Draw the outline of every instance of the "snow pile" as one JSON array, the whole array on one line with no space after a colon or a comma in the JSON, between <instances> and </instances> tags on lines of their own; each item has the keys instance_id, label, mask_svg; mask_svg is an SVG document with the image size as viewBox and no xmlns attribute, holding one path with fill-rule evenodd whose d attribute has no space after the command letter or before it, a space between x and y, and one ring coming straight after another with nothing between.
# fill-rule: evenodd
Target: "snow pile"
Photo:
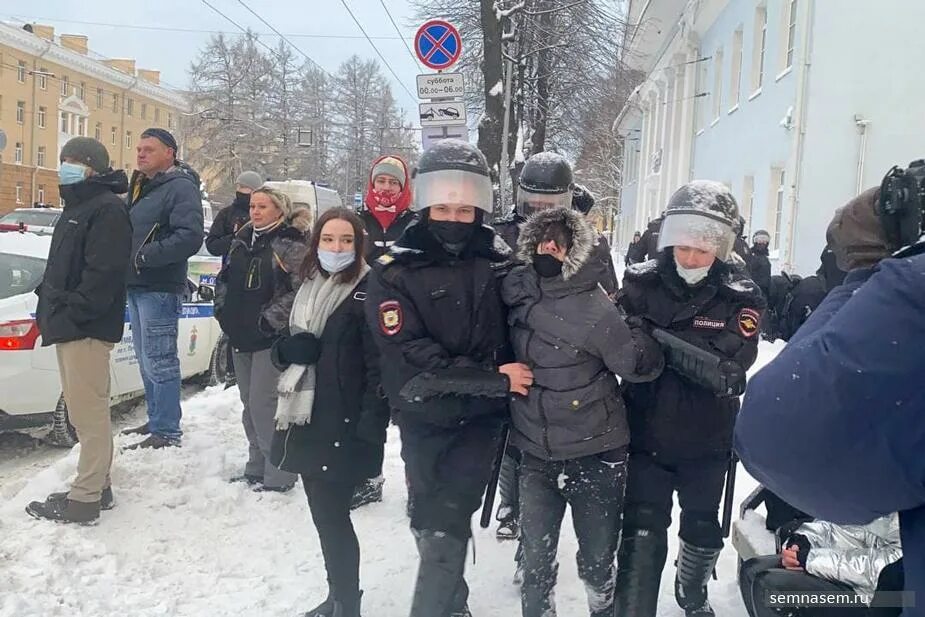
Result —
<instances>
[{"instance_id":1,"label":"snow pile","mask_svg":"<svg viewBox=\"0 0 925 617\"><path fill-rule=\"evenodd\" d=\"M64 525L30 519L22 510L29 501L66 488L74 472L78 453L76 448L29 479L23 488L0 506L0 617L67 615L90 617L233 616L289 617L314 607L328 592L321 553L301 486L287 494L254 493L245 485L228 483L228 478L242 470L246 453L237 390L213 388L184 401L184 444L181 449L117 452L113 473L116 508L103 513L99 525L92 527ZM418 560L404 512L406 496L397 430L391 428L386 451L384 502L364 507L353 514L362 550L361 580L367 616L406 617ZM507 617L520 614L519 589L512 584L515 542L497 543L493 529L482 531L476 527L477 562L468 564L472 612L479 617ZM559 615L587 615L587 598L573 559L577 549L570 519L566 514L559 551L560 573L556 596ZM728 546L718 562L718 580L710 584L711 601L720 617L744 615L735 579L736 553ZM673 598L673 557L676 553L678 510L674 509L670 556L662 577L659 616L682 616ZM756 486L741 468L737 477L737 503ZM759 366L770 360L780 349L762 343ZM119 437L117 448L135 440Z\"/></svg>"},{"instance_id":2,"label":"snow pile","mask_svg":"<svg viewBox=\"0 0 925 617\"><path fill-rule=\"evenodd\" d=\"M503 82L499 79L497 83L489 90L488 95L491 96L500 96L503 92Z\"/></svg>"}]
</instances>

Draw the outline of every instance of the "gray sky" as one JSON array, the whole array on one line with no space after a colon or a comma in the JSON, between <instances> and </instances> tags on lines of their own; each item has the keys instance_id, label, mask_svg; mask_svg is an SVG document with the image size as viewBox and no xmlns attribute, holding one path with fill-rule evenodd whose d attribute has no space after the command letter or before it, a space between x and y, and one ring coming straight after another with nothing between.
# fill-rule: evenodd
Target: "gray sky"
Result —
<instances>
[{"instance_id":1,"label":"gray sky","mask_svg":"<svg viewBox=\"0 0 925 617\"><path fill-rule=\"evenodd\" d=\"M4 1L0 2L0 19L32 21L54 25L57 34L74 33L88 35L90 50L108 57L128 57L137 59L137 67L161 70L164 84L184 88L189 85L188 67L211 34L204 32L159 31L75 22L93 22L131 26L239 32L237 28L204 4L201 0L161 0L154 2L135 0L94 0L79 3L74 0ZM379 61L407 118L415 118L418 99L408 95L389 72L339 0L244 0L246 4L324 68L333 73L341 62L353 54ZM348 5L405 86L415 95L415 77L420 69L400 40L380 0L347 0ZM260 37L273 48L278 42L277 36L236 0L207 0L214 6L243 27L269 35ZM383 0L412 49L412 38L419 24L410 24L411 10L406 0ZM340 35L360 38L321 38L290 35Z\"/></svg>"}]
</instances>

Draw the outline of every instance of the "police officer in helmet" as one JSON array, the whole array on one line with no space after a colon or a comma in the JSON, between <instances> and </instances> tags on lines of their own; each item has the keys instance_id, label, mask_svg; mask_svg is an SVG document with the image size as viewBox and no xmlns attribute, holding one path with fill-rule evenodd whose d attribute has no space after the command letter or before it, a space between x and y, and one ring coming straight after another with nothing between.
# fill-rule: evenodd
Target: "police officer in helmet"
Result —
<instances>
[{"instance_id":1,"label":"police officer in helmet","mask_svg":"<svg viewBox=\"0 0 925 617\"><path fill-rule=\"evenodd\" d=\"M414 208L420 218L409 226L391 249L374 263L366 314L382 355L382 381L400 431L411 500L411 527L421 559L411 609L411 617L469 616L467 605L468 589L463 575L472 514L481 505L511 394L525 395L532 382L532 374L524 364L510 363L505 310L500 295L500 280L510 267L510 250L483 221L492 210L492 189L485 155L466 142L445 139L422 154L415 172Z\"/></svg>"}]
</instances>

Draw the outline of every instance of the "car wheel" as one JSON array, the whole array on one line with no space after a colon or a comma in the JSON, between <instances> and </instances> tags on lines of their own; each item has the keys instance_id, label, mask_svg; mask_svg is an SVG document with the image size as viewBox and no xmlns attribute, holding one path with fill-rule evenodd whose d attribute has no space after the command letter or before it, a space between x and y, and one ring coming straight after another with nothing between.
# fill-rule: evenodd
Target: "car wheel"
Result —
<instances>
[{"instance_id":1,"label":"car wheel","mask_svg":"<svg viewBox=\"0 0 925 617\"><path fill-rule=\"evenodd\" d=\"M217 342L211 355L209 369L205 376L204 383L209 386L214 386L225 383L228 375L228 338L223 332Z\"/></svg>"},{"instance_id":2,"label":"car wheel","mask_svg":"<svg viewBox=\"0 0 925 617\"><path fill-rule=\"evenodd\" d=\"M53 425L51 430L44 440L51 445L63 447L72 447L78 443L77 432L69 420L67 406L63 394L59 398L53 416Z\"/></svg>"}]
</instances>

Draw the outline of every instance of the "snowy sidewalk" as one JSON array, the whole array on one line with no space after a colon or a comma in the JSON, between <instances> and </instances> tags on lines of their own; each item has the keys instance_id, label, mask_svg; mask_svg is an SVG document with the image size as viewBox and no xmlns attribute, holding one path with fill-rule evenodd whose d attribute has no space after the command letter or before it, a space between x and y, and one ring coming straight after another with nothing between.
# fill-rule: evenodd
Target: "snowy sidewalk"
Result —
<instances>
[{"instance_id":1,"label":"snowy sidewalk","mask_svg":"<svg viewBox=\"0 0 925 617\"><path fill-rule=\"evenodd\" d=\"M255 493L243 484L229 484L228 479L244 467L246 449L237 390L213 388L184 401L184 446L177 450L117 452L113 473L116 509L103 513L96 527L71 526L30 519L22 509L29 501L66 488L76 466L76 448L32 479L19 493L0 506L0 617L232 616L295 617L323 600L327 590L320 548L300 484L288 494ZM366 617L406 617L418 561L404 512L405 494L398 431L391 427L386 452L385 502L364 507L352 515L361 544L361 579ZM476 563L467 565L472 594L470 606L475 617L510 617L519 615L519 589L512 584L514 543L496 543L492 530L476 532ZM561 617L587 615L584 588L576 574L574 533L567 515L560 545L560 580L556 594ZM736 553L727 545L718 567L719 580L711 583L711 599L719 617L744 615L735 580ZM676 551L677 511L670 536L671 550L663 579L659 616L682 616L673 598L673 556ZM755 484L740 468L736 498L743 499ZM766 346L760 365L778 350ZM133 440L118 437L117 448Z\"/></svg>"}]
</instances>

